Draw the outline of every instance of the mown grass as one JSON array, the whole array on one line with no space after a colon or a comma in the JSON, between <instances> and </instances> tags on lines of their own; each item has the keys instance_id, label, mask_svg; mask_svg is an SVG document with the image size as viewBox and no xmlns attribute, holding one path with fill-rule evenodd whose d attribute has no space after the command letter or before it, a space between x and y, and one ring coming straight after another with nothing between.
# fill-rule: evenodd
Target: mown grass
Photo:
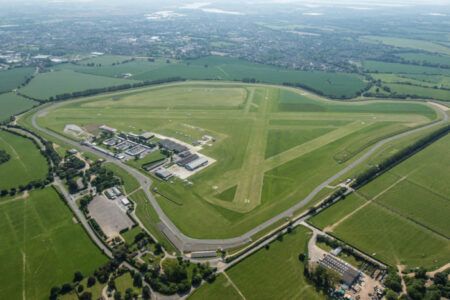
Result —
<instances>
[{"instance_id":1,"label":"mown grass","mask_svg":"<svg viewBox=\"0 0 450 300\"><path fill-rule=\"evenodd\" d=\"M24 98L24 97L17 95L13 93L7 93L3 94L0 94L0 108L1 106L0 115L0 121L8 120L12 116L18 114L27 110L38 104L38 102Z\"/></svg>"},{"instance_id":2,"label":"mown grass","mask_svg":"<svg viewBox=\"0 0 450 300\"><path fill-rule=\"evenodd\" d=\"M434 234L413 222L406 219L376 204L370 204L356 213L337 227L334 232L338 237L374 257L392 266L402 264L412 268L422 266L428 268L439 267L447 263L450 258L450 242L446 239Z\"/></svg>"},{"instance_id":3,"label":"mown grass","mask_svg":"<svg viewBox=\"0 0 450 300\"><path fill-rule=\"evenodd\" d=\"M66 124L76 124L81 126L106 124L126 132L150 131L164 134L190 142L207 133L217 139L211 146L205 146L201 153L215 158L217 162L189 179L194 185L189 187L181 181L165 182L155 180L154 185L165 197L155 196L163 210L186 235L199 238L226 238L241 234L293 205L310 193L317 185L338 171L360 154L369 146L384 136L405 128L405 124L422 125L437 115L432 109L420 103L378 102L337 103L304 92L266 86L250 86L242 84L190 83L170 85L174 92L163 91L166 96L191 89L209 91L201 94L206 99L198 99L196 93L180 101L178 105L189 106L191 101L196 109L182 110L172 106L162 107L159 96L166 87L148 88L92 98L85 102L75 101L48 112L46 116L37 119L42 126L61 132ZM249 90L253 96L246 100L246 104L257 103L258 111L248 111L244 105L238 109L223 102L214 107L200 108L198 103L206 100L215 90L220 91L227 88ZM309 111L281 111L277 108L282 98L292 104L303 103L319 106L321 110ZM226 191L235 186L239 191L239 185L247 179L256 177L262 180L251 187L251 191L235 200L237 192ZM267 142L267 137L277 139L275 134L270 137L270 130L291 131L296 134L289 134L273 142ZM255 205L254 209L246 213L246 195L251 195L262 193L251 205ZM255 153L261 156L261 163L245 167L246 159L254 157ZM265 159L266 152L259 148L267 146L272 153L281 152L276 156L272 156L270 161ZM347 151L346 161L336 160L335 155ZM251 142L256 136L258 141L256 149ZM325 128L324 132L314 132L315 128ZM139 99L144 99L146 107L142 107ZM139 211L139 204L137 214L145 215L145 211ZM216 197L224 191L226 197ZM127 103L127 107L120 107L121 102ZM155 225L147 224L148 229ZM129 100L128 96L133 98L134 102ZM109 103L104 106L97 103ZM159 104L153 106L152 101Z\"/></svg>"},{"instance_id":4,"label":"mown grass","mask_svg":"<svg viewBox=\"0 0 450 300\"><path fill-rule=\"evenodd\" d=\"M0 149L6 151L10 156L10 160L0 165L0 190L5 189L9 189L21 185L25 185L32 181L45 179L48 171L48 166L46 160L32 141L26 138L1 130L0 131Z\"/></svg>"},{"instance_id":5,"label":"mown grass","mask_svg":"<svg viewBox=\"0 0 450 300\"><path fill-rule=\"evenodd\" d=\"M298 254L307 252L307 244L310 237L310 231L303 227L299 227L290 234L284 235L282 241L276 241L270 244L268 250L262 249L225 272L241 292L246 299L267 299L276 295L276 299L325 299L324 295L318 293L313 286L306 282L303 274L304 264L298 260ZM206 284L193 294L189 299L215 299L222 296L219 293L227 293L235 297L235 293L231 290L234 288L226 283L226 277L212 284Z\"/></svg>"},{"instance_id":6,"label":"mown grass","mask_svg":"<svg viewBox=\"0 0 450 300\"><path fill-rule=\"evenodd\" d=\"M16 68L4 71L0 71L0 93L8 92L21 86L26 80L32 76L34 72L34 68L30 68Z\"/></svg>"},{"instance_id":7,"label":"mown grass","mask_svg":"<svg viewBox=\"0 0 450 300\"><path fill-rule=\"evenodd\" d=\"M9 202L1 202L0 207L0 212L3 217L0 220L0 242L2 246L0 250L0 299L48 299L51 287L72 281L74 271L79 271L85 274L91 274L97 267L106 262L107 258L96 248L80 225L74 223L72 214L52 188L46 188L42 190L32 191L28 199L19 199Z\"/></svg>"},{"instance_id":8,"label":"mown grass","mask_svg":"<svg viewBox=\"0 0 450 300\"><path fill-rule=\"evenodd\" d=\"M333 205L333 206L320 213L309 220L310 223L319 228L323 229L328 226L330 226L336 223L346 216L351 213L365 203L366 203L362 198L352 193L351 195Z\"/></svg>"}]
</instances>

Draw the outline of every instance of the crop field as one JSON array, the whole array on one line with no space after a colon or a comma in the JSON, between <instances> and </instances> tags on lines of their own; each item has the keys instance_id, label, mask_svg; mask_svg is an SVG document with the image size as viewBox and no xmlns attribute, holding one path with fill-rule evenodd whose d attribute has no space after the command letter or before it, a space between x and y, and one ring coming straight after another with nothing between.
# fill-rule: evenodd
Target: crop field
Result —
<instances>
[{"instance_id":1,"label":"crop field","mask_svg":"<svg viewBox=\"0 0 450 300\"><path fill-rule=\"evenodd\" d=\"M290 70L246 61L232 58L212 56L193 60L181 61L171 61L167 64L166 60L161 59L151 62L144 60L138 60L113 66L90 67L67 64L58 67L62 69L68 69L80 72L98 75L114 77L119 77L126 73L132 74L132 78L136 80L153 80L164 79L174 77L179 77L191 80L203 80L207 79L232 81L236 80L255 79L261 82L275 84L291 83L294 84L302 84L325 95L336 98L351 98L356 96L366 85L362 78L356 75L347 73L331 73L316 71L313 72Z\"/></svg>"},{"instance_id":2,"label":"crop field","mask_svg":"<svg viewBox=\"0 0 450 300\"><path fill-rule=\"evenodd\" d=\"M8 189L22 185L28 184L30 181L44 179L47 174L48 169L47 162L38 149L31 140L0 130L0 148L8 153L11 157L9 161L0 165L0 190L4 189Z\"/></svg>"},{"instance_id":3,"label":"crop field","mask_svg":"<svg viewBox=\"0 0 450 300\"><path fill-rule=\"evenodd\" d=\"M88 274L107 260L93 244L79 224L75 224L70 211L52 188L46 188L42 190L32 191L26 200L20 197L6 201L0 201L0 212L2 216L0 220L0 242L2 246L0 250L0 299L48 299L50 290L53 286L60 285L66 282L71 282L75 271L80 271L84 274Z\"/></svg>"},{"instance_id":4,"label":"crop field","mask_svg":"<svg viewBox=\"0 0 450 300\"><path fill-rule=\"evenodd\" d=\"M416 49L426 51L434 53L438 53L450 55L450 48L441 45L430 41L402 38L391 37L377 36L366 36L362 38L366 41L377 42L392 46L394 47Z\"/></svg>"},{"instance_id":5,"label":"crop field","mask_svg":"<svg viewBox=\"0 0 450 300\"><path fill-rule=\"evenodd\" d=\"M154 184L165 197L157 196L160 205L180 229L193 237L230 237L248 230L272 216L288 208L307 195L319 184L342 168L379 139L430 121L436 117L434 110L424 104L391 102L345 103L333 102L299 90L239 84L227 84L185 83L97 97L87 101L73 101L51 111L44 117L37 119L40 124L56 131L62 132L66 124L76 124L87 129L95 125L106 124L121 130L135 132L150 131L175 137L190 143L207 133L217 140L210 146L205 146L201 152L217 160L214 164L189 179L195 184L189 187L179 180L168 183L155 180ZM277 146L274 132L288 138ZM286 101L297 108L286 111L284 105Z\"/></svg>"},{"instance_id":6,"label":"crop field","mask_svg":"<svg viewBox=\"0 0 450 300\"><path fill-rule=\"evenodd\" d=\"M47 100L51 97L58 95L91 89L108 87L135 82L131 80L112 78L101 76L97 76L75 72L68 70L60 70L62 71L57 71L38 74L30 83L20 90L21 93L33 98L43 100Z\"/></svg>"},{"instance_id":7,"label":"crop field","mask_svg":"<svg viewBox=\"0 0 450 300\"><path fill-rule=\"evenodd\" d=\"M399 95L414 95L426 99L433 99L445 101L450 101L450 90L437 89L418 86L399 84L384 84L391 89L391 91Z\"/></svg>"},{"instance_id":8,"label":"crop field","mask_svg":"<svg viewBox=\"0 0 450 300\"><path fill-rule=\"evenodd\" d=\"M1 106L0 115L0 121L7 120L8 118L31 108L39 102L31 100L25 98L20 96L13 93L5 93L0 95L0 108Z\"/></svg>"},{"instance_id":9,"label":"crop field","mask_svg":"<svg viewBox=\"0 0 450 300\"><path fill-rule=\"evenodd\" d=\"M450 224L448 216L450 215L450 189L447 183L450 179L447 169L442 167L442 162L450 160L448 149L450 145L450 135L441 139L381 176L373 181L351 196L312 218L311 223L333 233L345 241L367 252L392 265L405 264L411 267L419 266L432 267L439 267L450 259ZM412 245L415 243L408 251L408 245Z\"/></svg>"},{"instance_id":10,"label":"crop field","mask_svg":"<svg viewBox=\"0 0 450 300\"><path fill-rule=\"evenodd\" d=\"M436 75L443 75L450 76L450 69L445 69L432 67L413 65L408 64L392 63L377 61L369 60L363 61L363 66L366 70L370 72L389 73L415 74Z\"/></svg>"},{"instance_id":11,"label":"crop field","mask_svg":"<svg viewBox=\"0 0 450 300\"><path fill-rule=\"evenodd\" d=\"M298 260L298 255L306 251L310 233L305 227L296 228L291 234L284 235L282 241L276 241L270 244L269 250L262 249L257 252L230 269L226 271L228 278L222 275L212 284L205 284L188 299L239 299L239 294L236 293L238 289L246 299L267 299L269 295L276 295L276 299L325 299L325 297L317 292L314 287L308 284L305 279L303 273L304 264ZM224 297L223 295L230 295L229 298ZM235 287L230 283L231 281Z\"/></svg>"},{"instance_id":12,"label":"crop field","mask_svg":"<svg viewBox=\"0 0 450 300\"><path fill-rule=\"evenodd\" d=\"M24 83L27 79L28 78L32 76L34 72L34 68L15 68L8 70L4 71L0 71L0 93L8 92L13 90L17 88Z\"/></svg>"},{"instance_id":13,"label":"crop field","mask_svg":"<svg viewBox=\"0 0 450 300\"><path fill-rule=\"evenodd\" d=\"M425 63L444 66L450 66L450 56L444 55L433 54L417 53L404 53L397 55L400 57L408 61L414 62L417 63Z\"/></svg>"}]
</instances>

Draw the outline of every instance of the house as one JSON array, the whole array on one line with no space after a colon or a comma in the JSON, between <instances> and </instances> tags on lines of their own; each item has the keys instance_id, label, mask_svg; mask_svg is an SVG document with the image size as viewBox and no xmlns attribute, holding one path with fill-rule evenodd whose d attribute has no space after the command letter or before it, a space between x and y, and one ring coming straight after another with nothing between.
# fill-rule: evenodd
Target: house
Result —
<instances>
[{"instance_id":1,"label":"house","mask_svg":"<svg viewBox=\"0 0 450 300\"><path fill-rule=\"evenodd\" d=\"M169 180L169 179L174 176L173 175L171 172L166 169L160 169L155 172L155 175L161 179L165 180Z\"/></svg>"},{"instance_id":2,"label":"house","mask_svg":"<svg viewBox=\"0 0 450 300\"><path fill-rule=\"evenodd\" d=\"M199 158L191 162L186 164L185 167L187 170L192 171L193 171L199 168L208 164L208 160L206 158L202 157Z\"/></svg>"}]
</instances>

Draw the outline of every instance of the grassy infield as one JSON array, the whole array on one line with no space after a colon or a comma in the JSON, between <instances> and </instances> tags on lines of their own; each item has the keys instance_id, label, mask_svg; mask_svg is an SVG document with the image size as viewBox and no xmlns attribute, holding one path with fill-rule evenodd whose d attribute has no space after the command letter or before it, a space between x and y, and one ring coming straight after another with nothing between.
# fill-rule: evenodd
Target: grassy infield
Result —
<instances>
[{"instance_id":1,"label":"grassy infield","mask_svg":"<svg viewBox=\"0 0 450 300\"><path fill-rule=\"evenodd\" d=\"M93 124L107 124L122 130L139 132L145 130L174 135L189 142L207 133L213 135L217 140L212 147L207 147L202 151L218 160L214 165L192 178L195 186L187 187L177 180L172 184L158 182L154 183L164 195L184 204L182 208L162 197L157 198L162 207L180 229L189 235L202 238L231 237L251 229L259 223L284 210L309 193L311 189L348 163L369 145L383 136L427 121L435 116L432 110L420 104L410 104L373 102L369 104L344 104L327 101L316 96L264 86L256 87L235 84L224 90L224 85L209 85L188 83L169 88L148 89L148 93L129 92L114 96L101 96L87 102L72 102L49 113L38 121L43 125L58 131L62 130L65 124L72 123L82 126ZM288 137L284 143L274 147L272 129ZM208 98L210 103L202 109ZM222 200L224 192L231 189ZM214 93L216 87L221 93Z\"/></svg>"}]
</instances>

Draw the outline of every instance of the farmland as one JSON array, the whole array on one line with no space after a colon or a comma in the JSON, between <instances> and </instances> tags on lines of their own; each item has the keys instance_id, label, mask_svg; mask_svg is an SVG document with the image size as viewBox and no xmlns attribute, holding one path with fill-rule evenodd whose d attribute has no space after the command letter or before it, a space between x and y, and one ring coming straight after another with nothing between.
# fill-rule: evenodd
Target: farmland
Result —
<instances>
[{"instance_id":1,"label":"farmland","mask_svg":"<svg viewBox=\"0 0 450 300\"><path fill-rule=\"evenodd\" d=\"M378 61L368 60L363 62L363 67L370 72L389 73L395 73L414 74L437 75L443 75L450 76L450 69L444 69L432 67L414 65L395 63L384 62Z\"/></svg>"},{"instance_id":2,"label":"farmland","mask_svg":"<svg viewBox=\"0 0 450 300\"><path fill-rule=\"evenodd\" d=\"M275 84L291 83L292 84L300 84L331 97L338 98L351 98L356 96L367 84L357 75L345 73L332 73L317 71L306 72L306 71L287 70L282 68L249 62L231 58L211 56L193 60L181 61L172 61L169 63L163 60L156 60L155 62L141 61L133 61L128 63L112 66L90 67L86 67L69 64L61 66L62 69L71 69L80 72L106 76L116 77L126 73L133 74L132 79L139 80L153 80L164 79L174 77L179 77L192 80L202 80L207 79L232 81L237 80L254 79L261 82Z\"/></svg>"},{"instance_id":3,"label":"farmland","mask_svg":"<svg viewBox=\"0 0 450 300\"><path fill-rule=\"evenodd\" d=\"M192 83L188 82L107 95L66 103L37 119L40 125L62 133L66 124L75 124L86 129L105 124L124 131L137 133L148 131L169 135L190 143L205 134L213 135L216 141L210 146L205 146L201 152L217 160L214 164L189 179L194 183L191 187L179 180L168 183L155 180L154 185L163 196L156 195L157 200L164 211L183 232L194 237L231 237L242 233L288 208L307 195L320 183L349 163L374 143L384 137L428 122L436 118L434 110L420 103L376 102L343 103L330 101L304 91L261 85ZM278 148L273 147L274 131L285 138Z\"/></svg>"},{"instance_id":4,"label":"farmland","mask_svg":"<svg viewBox=\"0 0 450 300\"><path fill-rule=\"evenodd\" d=\"M32 76L34 72L34 68L16 68L4 71L0 71L0 93L8 92L13 90L17 88L26 82L26 80Z\"/></svg>"},{"instance_id":5,"label":"farmland","mask_svg":"<svg viewBox=\"0 0 450 300\"><path fill-rule=\"evenodd\" d=\"M1 108L0 113L0 122L7 119L13 115L23 112L38 104L38 102L24 98L24 97L17 95L13 93L5 93L0 95L0 104Z\"/></svg>"},{"instance_id":6,"label":"farmland","mask_svg":"<svg viewBox=\"0 0 450 300\"><path fill-rule=\"evenodd\" d=\"M28 96L36 99L45 100L58 95L91 89L108 87L120 85L122 84L133 83L133 81L129 80L104 77L79 73L68 70L64 70L60 71L48 72L38 74L30 83L20 90L20 92Z\"/></svg>"},{"instance_id":7,"label":"farmland","mask_svg":"<svg viewBox=\"0 0 450 300\"><path fill-rule=\"evenodd\" d=\"M52 287L72 280L74 271L80 271L84 274L88 274L107 260L92 243L79 224L74 223L73 218L68 209L52 188L46 188L42 190L32 191L27 198L18 197L0 202L0 210L2 217L0 221L0 239L2 246L0 250L0 298L5 299L48 299L49 292Z\"/></svg>"},{"instance_id":8,"label":"farmland","mask_svg":"<svg viewBox=\"0 0 450 300\"><path fill-rule=\"evenodd\" d=\"M416 49L426 51L434 53L438 53L450 55L450 48L441 45L430 41L414 39L400 38L395 37L373 36L366 36L362 39L372 42L377 42L392 46L394 47Z\"/></svg>"},{"instance_id":9,"label":"farmland","mask_svg":"<svg viewBox=\"0 0 450 300\"><path fill-rule=\"evenodd\" d=\"M410 267L421 266L432 268L442 266L450 257L450 244L448 240L450 233L450 224L448 218L450 212L449 197L450 190L445 182L449 181L447 169L443 168L440 162L450 160L448 149L450 142L450 135L441 139L373 181L348 198L340 202L311 219L312 224L330 231L345 241L369 253L391 265L404 264ZM439 160L434 159L439 156Z\"/></svg>"},{"instance_id":10,"label":"farmland","mask_svg":"<svg viewBox=\"0 0 450 300\"><path fill-rule=\"evenodd\" d=\"M47 173L48 169L47 163L45 159L41 154L39 150L29 139L18 136L5 131L0 131L0 148L8 153L11 157L11 159L5 163L0 165L0 190L5 189L16 188L20 185L27 185L30 181L44 179Z\"/></svg>"},{"instance_id":11,"label":"farmland","mask_svg":"<svg viewBox=\"0 0 450 300\"><path fill-rule=\"evenodd\" d=\"M238 289L246 299L267 299L268 295L277 295L276 299L325 299L325 297L317 292L314 287L308 284L305 279L303 273L304 264L298 260L298 255L306 251L310 233L306 228L302 227L296 229L291 233L284 236L282 241L276 241L270 244L269 250L262 249L225 272L230 279L225 278L222 274L214 284L206 284L193 294L189 299L238 299L240 298L236 291ZM235 284L236 288L229 283L229 279Z\"/></svg>"}]
</instances>

